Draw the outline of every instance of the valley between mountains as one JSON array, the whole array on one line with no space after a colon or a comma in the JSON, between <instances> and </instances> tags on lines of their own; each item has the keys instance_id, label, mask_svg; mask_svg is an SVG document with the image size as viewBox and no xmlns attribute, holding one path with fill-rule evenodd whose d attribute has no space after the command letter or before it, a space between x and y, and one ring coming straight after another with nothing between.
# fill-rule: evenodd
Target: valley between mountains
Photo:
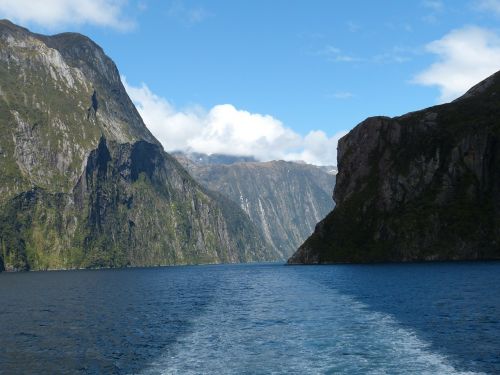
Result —
<instances>
[{"instance_id":1,"label":"valley between mountains","mask_svg":"<svg viewBox=\"0 0 500 375\"><path fill-rule=\"evenodd\" d=\"M117 67L98 45L83 35L70 33L46 36L33 33L8 21L0 21L0 127L4 135L0 143L0 270L35 270L212 263L225 263L285 260L313 230L315 224L331 210L334 175L314 166L284 162L213 165L186 166L195 178L190 175L175 158L166 152L145 125L123 87Z\"/></svg>"},{"instance_id":2,"label":"valley between mountains","mask_svg":"<svg viewBox=\"0 0 500 375\"><path fill-rule=\"evenodd\" d=\"M361 123L340 140L338 148L338 169L288 161L259 161L247 156L217 155L176 152L169 154L147 128L123 85L116 65L95 42L80 34L66 33L49 36L36 34L5 20L0 22L0 129L3 134L0 143L0 271L33 270L280 261L296 264L349 263L500 259L500 155L499 150L500 72L490 77L453 102L396 117L371 117Z\"/></svg>"}]
</instances>

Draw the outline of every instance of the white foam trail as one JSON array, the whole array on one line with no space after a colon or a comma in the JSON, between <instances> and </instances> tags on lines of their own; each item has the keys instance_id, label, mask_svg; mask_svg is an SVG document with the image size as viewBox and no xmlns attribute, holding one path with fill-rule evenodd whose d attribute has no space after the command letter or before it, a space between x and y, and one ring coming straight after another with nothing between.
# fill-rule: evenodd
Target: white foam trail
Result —
<instances>
[{"instance_id":1,"label":"white foam trail","mask_svg":"<svg viewBox=\"0 0 500 375\"><path fill-rule=\"evenodd\" d=\"M431 352L429 344L418 338L414 332L401 327L393 317L384 313L370 311L364 304L350 297L304 278L290 277L283 273L276 275L268 273L239 284L237 280L218 291L218 296L205 312L195 320L189 334L179 338L177 344L145 370L143 374L253 374L257 373L278 374L469 374L455 369L445 356ZM273 290L266 289L270 285L274 286ZM265 278L273 278L271 283ZM286 272L294 272L289 268Z\"/></svg>"}]
</instances>

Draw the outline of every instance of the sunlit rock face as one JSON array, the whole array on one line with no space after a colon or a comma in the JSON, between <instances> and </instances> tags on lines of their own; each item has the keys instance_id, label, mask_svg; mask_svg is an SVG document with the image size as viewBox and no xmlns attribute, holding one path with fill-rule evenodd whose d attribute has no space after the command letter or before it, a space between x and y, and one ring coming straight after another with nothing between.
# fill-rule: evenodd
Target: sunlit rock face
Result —
<instances>
[{"instance_id":1,"label":"sunlit rock face","mask_svg":"<svg viewBox=\"0 0 500 375\"><path fill-rule=\"evenodd\" d=\"M249 158L220 155L184 154L178 153L176 157L201 184L226 196L241 207L267 240L283 257L288 258L312 232L316 223L327 215L333 208L332 192L335 184L335 175L331 172L333 168L325 168L303 163L280 161L258 162Z\"/></svg>"},{"instance_id":2,"label":"sunlit rock face","mask_svg":"<svg viewBox=\"0 0 500 375\"><path fill-rule=\"evenodd\" d=\"M453 102L394 118L376 117L365 120L340 140L338 149L339 171L334 196L337 205L334 211L318 224L315 231L290 259L289 263L368 262L393 261L500 259L500 74L496 73Z\"/></svg>"},{"instance_id":3,"label":"sunlit rock face","mask_svg":"<svg viewBox=\"0 0 500 375\"><path fill-rule=\"evenodd\" d=\"M146 127L122 85L116 66L100 47L85 36L73 33L45 36L32 33L7 21L0 22L0 171L0 269L45 269L200 263L235 262L277 259L279 255L265 240L255 226L238 206L198 185L178 163L165 152Z\"/></svg>"}]
</instances>

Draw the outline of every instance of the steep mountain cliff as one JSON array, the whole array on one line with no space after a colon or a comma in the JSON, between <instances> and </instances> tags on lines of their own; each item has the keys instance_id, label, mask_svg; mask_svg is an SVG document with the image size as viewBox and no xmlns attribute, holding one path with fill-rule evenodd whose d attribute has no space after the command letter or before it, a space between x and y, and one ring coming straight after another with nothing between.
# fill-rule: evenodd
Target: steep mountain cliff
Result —
<instances>
[{"instance_id":1,"label":"steep mountain cliff","mask_svg":"<svg viewBox=\"0 0 500 375\"><path fill-rule=\"evenodd\" d=\"M278 255L267 243L239 207L228 200L199 186L177 162L166 153L147 129L124 89L117 68L100 47L82 35L71 33L48 36L34 34L7 21L0 22L0 171L0 269L33 269L227 262L275 259Z\"/></svg>"},{"instance_id":2,"label":"steep mountain cliff","mask_svg":"<svg viewBox=\"0 0 500 375\"><path fill-rule=\"evenodd\" d=\"M334 205L331 196L333 187L335 183L335 175L326 172L323 168L301 163L280 161L263 162L247 161L241 158L217 156L210 157L197 155L189 155L175 154L178 159L202 185L226 196L241 207L261 231L269 243L285 257L289 257L297 248L312 232L315 224L331 211Z\"/></svg>"},{"instance_id":3,"label":"steep mountain cliff","mask_svg":"<svg viewBox=\"0 0 500 375\"><path fill-rule=\"evenodd\" d=\"M500 259L500 73L496 73L470 90L462 97L453 102L394 118L378 117L367 119L340 140L338 148L339 171L333 197L337 204L333 212L317 225L314 233L298 250L288 263L367 262L392 261Z\"/></svg>"}]
</instances>

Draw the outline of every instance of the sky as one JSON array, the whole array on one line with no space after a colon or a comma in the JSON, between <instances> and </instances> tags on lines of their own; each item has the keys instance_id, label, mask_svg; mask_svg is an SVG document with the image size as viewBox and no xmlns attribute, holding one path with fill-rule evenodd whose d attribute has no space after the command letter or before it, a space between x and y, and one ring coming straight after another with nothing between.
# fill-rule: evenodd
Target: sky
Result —
<instances>
[{"instance_id":1,"label":"sky","mask_svg":"<svg viewBox=\"0 0 500 375\"><path fill-rule=\"evenodd\" d=\"M0 16L40 33L51 34L67 31L79 32L93 38L116 63L125 86L146 124L168 152L176 150L247 155L263 160L281 159L300 160L319 165L335 165L337 140L367 117L377 115L395 116L455 99L476 83L500 69L500 0L353 0L349 1L323 0L215 0L207 1L185 0L0 0Z\"/></svg>"}]
</instances>

